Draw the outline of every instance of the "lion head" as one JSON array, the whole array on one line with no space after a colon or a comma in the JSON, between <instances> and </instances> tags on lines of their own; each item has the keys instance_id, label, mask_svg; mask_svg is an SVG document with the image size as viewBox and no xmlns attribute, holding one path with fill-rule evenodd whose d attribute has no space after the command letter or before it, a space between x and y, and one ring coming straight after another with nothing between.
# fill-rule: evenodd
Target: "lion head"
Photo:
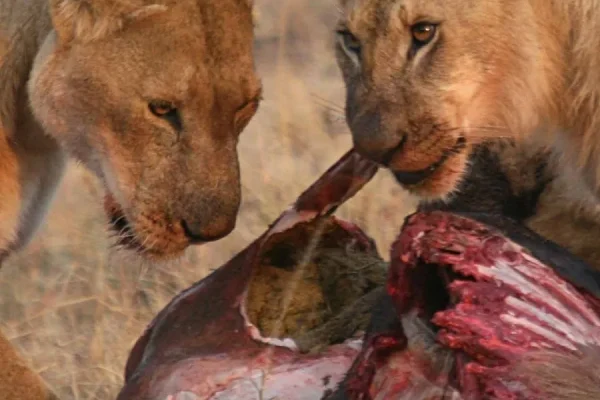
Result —
<instances>
[{"instance_id":1,"label":"lion head","mask_svg":"<svg viewBox=\"0 0 600 400\"><path fill-rule=\"evenodd\" d=\"M336 54L347 89L346 115L356 149L362 154L391 169L398 182L424 198L443 198L456 188L468 165L468 155L474 145L483 138L516 135L538 129L548 122L557 126L562 123L556 110L560 108L560 91L564 88L562 43L559 38L565 33L560 18L549 14L553 11L538 0L341 0L341 15L337 28Z\"/></svg>"},{"instance_id":2,"label":"lion head","mask_svg":"<svg viewBox=\"0 0 600 400\"><path fill-rule=\"evenodd\" d=\"M261 86L255 74L252 51L253 31L251 0L104 0L100 1L50 0L50 10L54 30L44 43L35 61L28 89L34 114L44 129L77 159L98 176L107 190L105 207L122 242L151 257L166 258L178 255L190 244L212 241L227 235L234 229L240 202L240 175L236 148L239 135L256 111L260 100Z\"/></svg>"}]
</instances>

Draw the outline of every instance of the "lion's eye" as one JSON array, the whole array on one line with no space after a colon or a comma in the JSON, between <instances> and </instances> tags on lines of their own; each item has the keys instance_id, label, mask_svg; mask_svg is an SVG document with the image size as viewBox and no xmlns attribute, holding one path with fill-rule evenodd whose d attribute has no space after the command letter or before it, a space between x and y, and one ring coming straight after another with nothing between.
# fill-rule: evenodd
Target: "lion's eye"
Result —
<instances>
[{"instance_id":1,"label":"lion's eye","mask_svg":"<svg viewBox=\"0 0 600 400\"><path fill-rule=\"evenodd\" d=\"M157 101L153 101L149 103L149 107L152 113L157 116L159 117L163 117L170 113L174 112L176 110L175 106L171 103L167 101L163 101L159 100Z\"/></svg>"},{"instance_id":2,"label":"lion's eye","mask_svg":"<svg viewBox=\"0 0 600 400\"><path fill-rule=\"evenodd\" d=\"M361 50L361 44L358 38L348 30L343 29L336 32L341 43L343 47L347 52L352 54L359 57Z\"/></svg>"},{"instance_id":3,"label":"lion's eye","mask_svg":"<svg viewBox=\"0 0 600 400\"><path fill-rule=\"evenodd\" d=\"M234 126L239 135L242 131L250 121L257 111L261 100L262 100L262 95L259 95L247 102L241 107L237 111L234 118Z\"/></svg>"},{"instance_id":4,"label":"lion's eye","mask_svg":"<svg viewBox=\"0 0 600 400\"><path fill-rule=\"evenodd\" d=\"M411 30L414 43L417 47L421 47L426 45L433 40L435 36L437 27L436 24L431 23L427 22L422 22L416 24L412 26Z\"/></svg>"},{"instance_id":5,"label":"lion's eye","mask_svg":"<svg viewBox=\"0 0 600 400\"><path fill-rule=\"evenodd\" d=\"M166 120L178 131L182 129L182 124L179 113L177 109L174 104L168 101L158 100L152 101L148 104L149 109L154 115L158 117Z\"/></svg>"}]
</instances>

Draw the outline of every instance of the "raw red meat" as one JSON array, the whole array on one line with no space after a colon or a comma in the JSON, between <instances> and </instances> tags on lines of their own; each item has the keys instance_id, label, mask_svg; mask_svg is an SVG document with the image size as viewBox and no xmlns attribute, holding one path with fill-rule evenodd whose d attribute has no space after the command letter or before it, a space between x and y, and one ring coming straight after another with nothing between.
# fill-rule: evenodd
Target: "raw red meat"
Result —
<instances>
[{"instance_id":1,"label":"raw red meat","mask_svg":"<svg viewBox=\"0 0 600 400\"><path fill-rule=\"evenodd\" d=\"M367 334L363 349L342 387L329 399L550 399L552 394L543 392L535 376L515 376L511 369L525 356L542 349L580 357L600 345L600 304L596 280L579 279L595 276L588 266L522 228L505 221L498 225L508 228L505 232L473 219L450 213L435 211L415 214L409 217L393 249L387 290L389 298ZM570 273L581 285L577 286L566 281L550 263L552 258L570 269ZM531 251L508 238L509 231L523 239L526 232L531 247L548 261L544 262L533 256Z\"/></svg>"}]
</instances>

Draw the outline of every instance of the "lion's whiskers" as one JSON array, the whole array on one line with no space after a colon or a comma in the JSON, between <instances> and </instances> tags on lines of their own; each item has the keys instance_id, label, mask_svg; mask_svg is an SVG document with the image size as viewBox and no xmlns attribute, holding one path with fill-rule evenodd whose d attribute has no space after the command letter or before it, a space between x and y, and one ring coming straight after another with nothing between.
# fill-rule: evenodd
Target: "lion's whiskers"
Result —
<instances>
[{"instance_id":1,"label":"lion's whiskers","mask_svg":"<svg viewBox=\"0 0 600 400\"><path fill-rule=\"evenodd\" d=\"M155 238L151 243L150 239L154 236L152 234L148 234L138 249L139 253L143 255L146 254L151 253L158 242L160 238Z\"/></svg>"},{"instance_id":2,"label":"lion's whiskers","mask_svg":"<svg viewBox=\"0 0 600 400\"><path fill-rule=\"evenodd\" d=\"M458 127L444 128L438 126L433 129L439 132L449 132L460 131L468 138L476 143L480 143L481 141L495 138L504 139L509 139L517 136L509 130L509 128L501 126L483 125L481 126ZM339 105L329 100L323 98L315 94L311 95L317 100L316 104L335 114L345 121L345 107ZM411 126L411 130L418 132L419 130L420 124L415 123Z\"/></svg>"},{"instance_id":3,"label":"lion's whiskers","mask_svg":"<svg viewBox=\"0 0 600 400\"><path fill-rule=\"evenodd\" d=\"M311 96L317 100L316 103L320 106L328 109L328 110L336 112L342 115L345 115L345 107L338 104L330 100L324 98L315 93L311 93Z\"/></svg>"}]
</instances>

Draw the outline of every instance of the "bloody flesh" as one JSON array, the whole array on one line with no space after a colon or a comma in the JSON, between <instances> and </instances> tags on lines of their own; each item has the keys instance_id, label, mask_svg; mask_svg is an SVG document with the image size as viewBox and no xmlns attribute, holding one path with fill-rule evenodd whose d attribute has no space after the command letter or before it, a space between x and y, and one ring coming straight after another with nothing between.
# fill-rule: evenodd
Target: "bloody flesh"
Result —
<instances>
[{"instance_id":1,"label":"bloody flesh","mask_svg":"<svg viewBox=\"0 0 600 400\"><path fill-rule=\"evenodd\" d=\"M289 329L284 335L266 336L250 321L258 316L245 314L244 302L253 274L270 243L285 238L326 216L360 189L375 173L377 167L350 151L301 196L261 237L228 263L178 296L161 311L133 348L126 368L126 383L117 400L268 399L389 400L448 399L547 399L549 394L541 392L533 376L515 376L510 373L512 364L523 355L541 348L567 354L579 354L585 346L600 345L600 280L597 272L561 248L506 218L482 214L462 216L454 213L436 211L420 212L409 217L393 247L386 290L372 309L370 325L365 335L348 337L313 354L300 353ZM357 226L337 219L330 219L339 235L329 245L343 249L350 244L364 254L372 251L374 244ZM322 292L315 299L315 303L323 303ZM312 325L325 322L311 318Z\"/></svg>"},{"instance_id":2,"label":"bloody flesh","mask_svg":"<svg viewBox=\"0 0 600 400\"><path fill-rule=\"evenodd\" d=\"M538 391L534 377L510 375L511 365L529 352L543 350L579 354L587 346L600 346L600 301L587 291L568 282L551 266L532 256L529 250L510 240L498 230L475 220L444 212L417 213L408 219L393 249L387 290L398 321L394 330L370 329L361 354L355 362L343 386L331 399L415 399L420 398L443 399L459 398L472 399L547 399L549 394ZM421 320L421 335L432 335L429 352L412 344L406 331L407 321L415 317ZM442 358L446 365L442 368L431 365L434 361L439 363ZM573 257L572 267L586 267ZM433 346L442 347L436 356L431 356Z\"/></svg>"}]
</instances>

